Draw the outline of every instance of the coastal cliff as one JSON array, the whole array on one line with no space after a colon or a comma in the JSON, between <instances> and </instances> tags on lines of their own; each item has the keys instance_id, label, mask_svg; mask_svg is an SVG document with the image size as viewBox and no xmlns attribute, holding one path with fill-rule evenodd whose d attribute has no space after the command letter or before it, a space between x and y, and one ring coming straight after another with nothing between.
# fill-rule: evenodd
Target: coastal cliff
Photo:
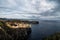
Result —
<instances>
[{"instance_id":1,"label":"coastal cliff","mask_svg":"<svg viewBox=\"0 0 60 40\"><path fill-rule=\"evenodd\" d=\"M0 40L26 40L30 37L31 31L31 24L27 23L28 22L16 21L12 21L8 20L10 21L4 20L0 20Z\"/></svg>"}]
</instances>

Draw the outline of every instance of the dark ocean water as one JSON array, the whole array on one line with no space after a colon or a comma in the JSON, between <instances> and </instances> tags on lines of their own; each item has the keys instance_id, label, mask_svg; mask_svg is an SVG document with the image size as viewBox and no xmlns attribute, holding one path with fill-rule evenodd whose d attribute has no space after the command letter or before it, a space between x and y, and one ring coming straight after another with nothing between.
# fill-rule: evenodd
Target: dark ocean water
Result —
<instances>
[{"instance_id":1,"label":"dark ocean water","mask_svg":"<svg viewBox=\"0 0 60 40\"><path fill-rule=\"evenodd\" d=\"M44 37L48 36L57 32L60 32L60 22L58 21L39 21L39 24L34 24L33 26L33 23L31 29L32 31L29 38L27 39L30 40L40 40Z\"/></svg>"}]
</instances>

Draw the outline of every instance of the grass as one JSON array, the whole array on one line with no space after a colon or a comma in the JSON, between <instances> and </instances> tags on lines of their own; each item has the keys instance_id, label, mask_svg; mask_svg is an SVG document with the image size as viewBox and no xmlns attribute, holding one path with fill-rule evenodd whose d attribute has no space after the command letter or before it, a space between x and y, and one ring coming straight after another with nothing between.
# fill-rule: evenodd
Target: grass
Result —
<instances>
[{"instance_id":1,"label":"grass","mask_svg":"<svg viewBox=\"0 0 60 40\"><path fill-rule=\"evenodd\" d=\"M4 25L3 22L0 22L0 26L3 26Z\"/></svg>"},{"instance_id":2,"label":"grass","mask_svg":"<svg viewBox=\"0 0 60 40\"><path fill-rule=\"evenodd\" d=\"M47 37L43 38L43 40L60 40L60 33L56 33Z\"/></svg>"}]
</instances>

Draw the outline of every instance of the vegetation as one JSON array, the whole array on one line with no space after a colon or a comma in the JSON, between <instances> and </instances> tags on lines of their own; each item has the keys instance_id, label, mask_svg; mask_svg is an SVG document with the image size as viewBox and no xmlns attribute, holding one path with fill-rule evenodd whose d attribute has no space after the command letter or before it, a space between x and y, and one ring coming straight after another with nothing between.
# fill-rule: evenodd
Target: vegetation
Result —
<instances>
[{"instance_id":1,"label":"vegetation","mask_svg":"<svg viewBox=\"0 0 60 40\"><path fill-rule=\"evenodd\" d=\"M0 26L3 26L4 25L3 22L0 22Z\"/></svg>"},{"instance_id":2,"label":"vegetation","mask_svg":"<svg viewBox=\"0 0 60 40\"><path fill-rule=\"evenodd\" d=\"M43 38L43 40L60 40L60 33L56 33L47 37Z\"/></svg>"}]
</instances>

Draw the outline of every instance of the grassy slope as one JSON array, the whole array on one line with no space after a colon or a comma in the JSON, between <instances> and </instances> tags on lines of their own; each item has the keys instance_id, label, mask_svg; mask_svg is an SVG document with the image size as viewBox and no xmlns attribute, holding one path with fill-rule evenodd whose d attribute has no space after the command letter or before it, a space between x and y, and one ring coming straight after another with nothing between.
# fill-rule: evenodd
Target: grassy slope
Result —
<instances>
[{"instance_id":1,"label":"grassy slope","mask_svg":"<svg viewBox=\"0 0 60 40\"><path fill-rule=\"evenodd\" d=\"M43 38L43 40L60 40L60 33L56 33L47 37Z\"/></svg>"}]
</instances>

